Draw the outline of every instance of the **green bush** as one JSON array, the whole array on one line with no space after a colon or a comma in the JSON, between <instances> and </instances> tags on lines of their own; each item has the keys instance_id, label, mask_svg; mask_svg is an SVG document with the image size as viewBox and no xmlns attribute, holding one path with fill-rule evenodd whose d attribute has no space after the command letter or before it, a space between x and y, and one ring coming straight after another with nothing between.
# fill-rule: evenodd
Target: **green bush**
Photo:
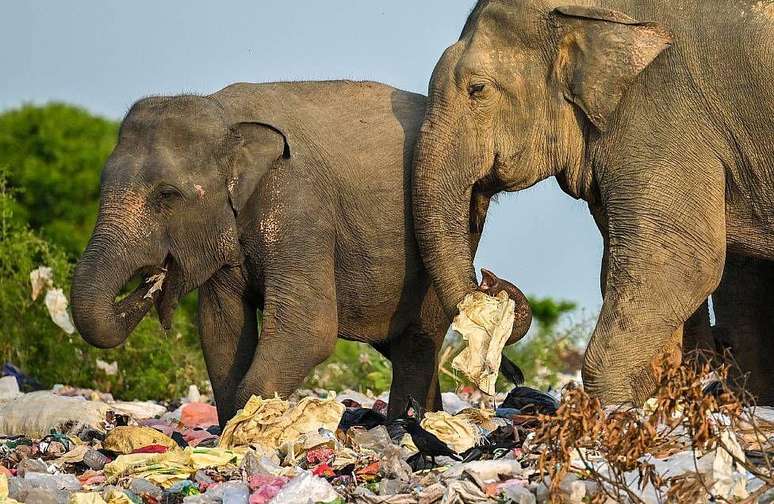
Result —
<instances>
[{"instance_id":1,"label":"green bush","mask_svg":"<svg viewBox=\"0 0 774 504\"><path fill-rule=\"evenodd\" d=\"M307 388L333 390L338 391L350 389L364 393L371 392L377 394L389 390L392 377L392 370L390 362L370 346L366 344L342 340L337 340L334 354L310 373L304 385Z\"/></svg>"},{"instance_id":2,"label":"green bush","mask_svg":"<svg viewBox=\"0 0 774 504\"><path fill-rule=\"evenodd\" d=\"M59 245L70 258L77 258L85 246L93 228L98 209L99 181L102 166L116 143L118 127L117 122L94 116L80 108L58 102L42 106L28 105L0 114L0 165L8 168L8 185L16 190L17 219L28 223L31 229L40 231L42 237Z\"/></svg>"}]
</instances>

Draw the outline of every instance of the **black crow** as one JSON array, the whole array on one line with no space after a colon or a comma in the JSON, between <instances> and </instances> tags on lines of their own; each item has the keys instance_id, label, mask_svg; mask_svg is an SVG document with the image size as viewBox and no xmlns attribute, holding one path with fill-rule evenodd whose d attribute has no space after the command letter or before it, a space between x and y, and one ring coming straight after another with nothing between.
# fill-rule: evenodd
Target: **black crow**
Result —
<instances>
[{"instance_id":1,"label":"black crow","mask_svg":"<svg viewBox=\"0 0 774 504\"><path fill-rule=\"evenodd\" d=\"M411 437L413 442L423 457L430 457L435 466L435 456L447 456L458 461L462 460L456 452L449 448L446 444L433 434L422 428L419 423L415 418L398 418L395 423L402 425Z\"/></svg>"}]
</instances>

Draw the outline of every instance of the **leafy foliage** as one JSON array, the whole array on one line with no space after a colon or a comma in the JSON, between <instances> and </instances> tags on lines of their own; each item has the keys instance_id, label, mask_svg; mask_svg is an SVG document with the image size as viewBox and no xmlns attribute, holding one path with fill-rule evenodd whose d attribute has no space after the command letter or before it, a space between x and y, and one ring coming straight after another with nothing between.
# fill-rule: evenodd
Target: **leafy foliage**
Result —
<instances>
[{"instance_id":1,"label":"leafy foliage","mask_svg":"<svg viewBox=\"0 0 774 504\"><path fill-rule=\"evenodd\" d=\"M93 116L81 108L59 103L53 103L45 106L28 105L0 114L0 166L8 167L8 184L16 190L17 209L15 213L18 221L27 222L32 229L40 231L42 237L60 245L69 257L76 258L84 248L93 228L98 208L100 171L116 141L118 126L116 122Z\"/></svg>"},{"instance_id":2,"label":"leafy foliage","mask_svg":"<svg viewBox=\"0 0 774 504\"><path fill-rule=\"evenodd\" d=\"M369 391L378 394L389 389L392 377L392 368L390 362L370 346L365 344L340 340L336 344L334 355L315 368L306 381L305 386L309 388L319 388L340 391L346 389L351 389L365 393Z\"/></svg>"}]
</instances>

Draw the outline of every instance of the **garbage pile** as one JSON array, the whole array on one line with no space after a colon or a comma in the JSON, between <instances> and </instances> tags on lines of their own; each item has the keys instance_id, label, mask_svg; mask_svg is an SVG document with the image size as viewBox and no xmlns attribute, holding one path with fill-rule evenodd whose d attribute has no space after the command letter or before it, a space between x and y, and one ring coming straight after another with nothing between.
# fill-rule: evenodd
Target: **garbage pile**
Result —
<instances>
[{"instance_id":1,"label":"garbage pile","mask_svg":"<svg viewBox=\"0 0 774 504\"><path fill-rule=\"evenodd\" d=\"M774 433L774 411L763 408L755 410L755 423L736 422L749 407L730 412L722 399L706 401L708 426L700 426L692 416L698 411L676 398L673 405L660 395L641 410L605 410L576 387L568 387L561 403L550 395L523 386L495 397L496 409L488 407L490 399L471 388L458 394L444 393L445 411L425 412L413 402L399 419L386 420L386 400L348 391L338 395L301 391L289 400L254 397L222 430L219 426L216 409L193 392L178 405L114 401L108 394L66 387L20 394L15 376L0 378L0 503L114 504L221 503L326 503L353 502L373 504L516 502L523 504L552 500L571 502L666 502L668 492L686 502L706 502L712 495L728 500L770 501L769 443ZM648 423L660 407L670 413L661 425ZM644 443L642 431L654 430ZM709 429L697 438L696 428Z\"/></svg>"}]
</instances>

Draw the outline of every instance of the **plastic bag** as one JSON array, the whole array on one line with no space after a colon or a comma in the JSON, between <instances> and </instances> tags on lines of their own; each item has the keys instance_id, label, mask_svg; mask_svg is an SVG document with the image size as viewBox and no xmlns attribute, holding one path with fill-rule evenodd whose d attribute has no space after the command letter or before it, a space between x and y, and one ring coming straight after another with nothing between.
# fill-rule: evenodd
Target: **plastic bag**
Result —
<instances>
[{"instance_id":1,"label":"plastic bag","mask_svg":"<svg viewBox=\"0 0 774 504\"><path fill-rule=\"evenodd\" d=\"M420 424L422 428L432 433L457 453L461 453L476 445L481 436L481 432L475 424L465 415L460 415L454 416L442 411L440 412L427 412Z\"/></svg>"},{"instance_id":2,"label":"plastic bag","mask_svg":"<svg viewBox=\"0 0 774 504\"><path fill-rule=\"evenodd\" d=\"M0 474L0 504L21 504L15 500L10 498L9 495L8 480L5 474Z\"/></svg>"},{"instance_id":3,"label":"plastic bag","mask_svg":"<svg viewBox=\"0 0 774 504\"><path fill-rule=\"evenodd\" d=\"M227 424L222 433L219 445L224 448L254 444L261 445L277 449L286 442L294 440L304 433L317 432L321 428L335 432L345 409L344 405L331 399L322 399L311 397L305 397L294 407L290 408L288 403L276 397L266 400L253 395L246 405Z\"/></svg>"},{"instance_id":4,"label":"plastic bag","mask_svg":"<svg viewBox=\"0 0 774 504\"><path fill-rule=\"evenodd\" d=\"M45 303L52 321L63 330L66 334L73 334L75 329L68 310L68 301L61 288L54 288L47 291L45 298Z\"/></svg>"},{"instance_id":5,"label":"plastic bag","mask_svg":"<svg viewBox=\"0 0 774 504\"><path fill-rule=\"evenodd\" d=\"M141 448L151 445L159 445L164 446L169 449L177 448L177 443L169 437L158 431L149 427L127 426L119 426L110 431L103 442L103 447L108 450L121 454L129 454Z\"/></svg>"},{"instance_id":6,"label":"plastic bag","mask_svg":"<svg viewBox=\"0 0 774 504\"><path fill-rule=\"evenodd\" d=\"M5 376L0 378L0 401L6 401L14 399L21 395L19 388L17 379L12 376Z\"/></svg>"},{"instance_id":7,"label":"plastic bag","mask_svg":"<svg viewBox=\"0 0 774 504\"><path fill-rule=\"evenodd\" d=\"M495 395L495 384L499 371L502 351L511 333L515 315L515 302L509 298L506 291L502 291L495 297L477 291L467 295L458 306L459 312L452 323L451 329L459 334L467 345L452 361L452 367L465 375L483 392L489 395Z\"/></svg>"},{"instance_id":8,"label":"plastic bag","mask_svg":"<svg viewBox=\"0 0 774 504\"><path fill-rule=\"evenodd\" d=\"M42 391L24 394L0 407L0 435L10 436L23 435L34 437L43 437L53 430L58 430L64 426L68 426L72 432L84 427L100 428L110 407L102 402L87 401L80 398L58 396L50 392Z\"/></svg>"},{"instance_id":9,"label":"plastic bag","mask_svg":"<svg viewBox=\"0 0 774 504\"><path fill-rule=\"evenodd\" d=\"M182 406L180 421L187 427L201 427L205 428L219 423L218 419L217 410L214 406L208 404L197 402L192 402Z\"/></svg>"},{"instance_id":10,"label":"plastic bag","mask_svg":"<svg viewBox=\"0 0 774 504\"><path fill-rule=\"evenodd\" d=\"M32 300L35 301L43 291L53 287L53 270L49 267L41 266L31 272L30 273L30 281L32 290L31 295Z\"/></svg>"},{"instance_id":11,"label":"plastic bag","mask_svg":"<svg viewBox=\"0 0 774 504\"><path fill-rule=\"evenodd\" d=\"M339 496L327 480L315 476L309 472L305 472L292 480L280 490L270 502L270 504L306 504L325 503L333 501L339 498Z\"/></svg>"}]
</instances>

